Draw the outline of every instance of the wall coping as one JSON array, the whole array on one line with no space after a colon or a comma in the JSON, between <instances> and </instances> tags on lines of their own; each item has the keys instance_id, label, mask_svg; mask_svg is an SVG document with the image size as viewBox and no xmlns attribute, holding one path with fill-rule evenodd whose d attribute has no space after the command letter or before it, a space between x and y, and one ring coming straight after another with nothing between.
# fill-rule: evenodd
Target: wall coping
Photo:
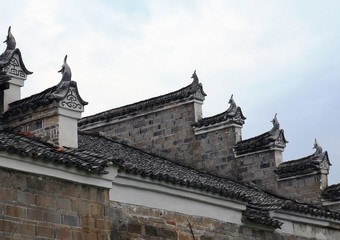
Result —
<instances>
[{"instance_id":1,"label":"wall coping","mask_svg":"<svg viewBox=\"0 0 340 240\"><path fill-rule=\"evenodd\" d=\"M111 166L107 168L108 174L95 174L86 172L82 170L77 169L74 167L67 167L60 164L55 164L48 162L39 160L35 160L31 158L23 156L19 156L14 154L9 154L5 152L0 152L0 167L7 168L24 172L52 177L64 180L66 180L83 184L106 188L110 189L112 186L112 179L114 179L118 172L118 168Z\"/></svg>"}]
</instances>

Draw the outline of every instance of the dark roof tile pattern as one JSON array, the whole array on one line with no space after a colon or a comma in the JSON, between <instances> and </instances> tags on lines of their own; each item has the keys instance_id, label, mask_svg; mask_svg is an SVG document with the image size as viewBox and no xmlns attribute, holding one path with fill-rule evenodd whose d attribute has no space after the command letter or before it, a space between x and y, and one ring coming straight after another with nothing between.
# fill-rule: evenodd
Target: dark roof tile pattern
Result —
<instances>
[{"instance_id":1,"label":"dark roof tile pattern","mask_svg":"<svg viewBox=\"0 0 340 240\"><path fill-rule=\"evenodd\" d=\"M194 127L198 128L203 127L208 127L206 126L217 124L223 122L234 123L242 125L244 124L244 120L247 118L244 116L240 107L233 107L235 108L230 108L225 111L225 112L209 117L200 119L197 123L194 124Z\"/></svg>"},{"instance_id":2,"label":"dark roof tile pattern","mask_svg":"<svg viewBox=\"0 0 340 240\"><path fill-rule=\"evenodd\" d=\"M317 155L313 154L303 158L295 160L293 160L281 163L275 171L279 178L283 178L311 173L315 171L319 171L320 169L327 168L331 165L328 158L328 154L326 150L325 152L322 153Z\"/></svg>"},{"instance_id":3,"label":"dark roof tile pattern","mask_svg":"<svg viewBox=\"0 0 340 240\"><path fill-rule=\"evenodd\" d=\"M266 211L282 209L304 213L308 213L315 216L322 216L340 220L340 213L333 212L315 207L311 205L299 203L295 201L286 199L267 193L252 186L244 184L228 178L223 178L185 166L157 156L149 154L143 151L118 142L112 138L81 133L79 134L79 148L102 152L111 155L114 163L118 166L121 172L137 175L171 183L194 188L209 192L218 194L225 197L233 198L238 200L247 202L249 207L262 211ZM270 222L271 227L278 223Z\"/></svg>"},{"instance_id":4,"label":"dark roof tile pattern","mask_svg":"<svg viewBox=\"0 0 340 240\"><path fill-rule=\"evenodd\" d=\"M31 96L14 102L9 104L9 109L5 112L5 116L10 116L15 115L19 113L24 112L30 109L33 109L38 107L45 106L55 101L58 101L64 99L68 93L70 87L75 87L77 96L81 104L85 105L89 104L81 98L78 92L77 85L76 81L61 81L59 84L49 88L39 93L35 94Z\"/></svg>"},{"instance_id":5,"label":"dark roof tile pattern","mask_svg":"<svg viewBox=\"0 0 340 240\"><path fill-rule=\"evenodd\" d=\"M245 211L242 212L243 217L242 218L243 221L249 221L259 223L264 225L271 226L275 228L281 228L283 222L277 220L270 217L269 212L267 211L260 210L249 207L247 207Z\"/></svg>"},{"instance_id":6,"label":"dark roof tile pattern","mask_svg":"<svg viewBox=\"0 0 340 240\"><path fill-rule=\"evenodd\" d=\"M84 170L91 173L105 174L108 172L104 169L112 164L112 157L109 155L101 154L85 149L63 148L57 148L48 143L43 142L37 139L32 136L28 136L21 134L17 133L13 133L5 131L0 131L0 151L6 151L13 154L17 154L52 163L59 164L71 167L75 167L81 170Z\"/></svg>"},{"instance_id":7,"label":"dark roof tile pattern","mask_svg":"<svg viewBox=\"0 0 340 240\"><path fill-rule=\"evenodd\" d=\"M196 98L203 100L206 95L203 90L202 84L198 82L198 78L195 78L193 82L189 85L176 91L163 95L142 101L128 105L113 109L103 112L90 116L82 118L78 123L78 127L86 126L87 124L99 121L104 121L109 120L115 117L122 116L129 114L134 114L138 112L147 110L148 109L152 109L153 107L163 105L173 101L183 100L191 97Z\"/></svg>"},{"instance_id":8,"label":"dark roof tile pattern","mask_svg":"<svg viewBox=\"0 0 340 240\"><path fill-rule=\"evenodd\" d=\"M270 149L275 148L279 148L284 149L285 145L289 142L285 139L284 134L284 130L280 129L281 130L277 130L273 131L271 130L260 135L255 137L238 142L234 147L234 152L235 150L236 155L241 155Z\"/></svg>"},{"instance_id":9,"label":"dark roof tile pattern","mask_svg":"<svg viewBox=\"0 0 340 240\"><path fill-rule=\"evenodd\" d=\"M329 186L323 190L322 194L322 198L326 200L333 201L339 201L340 199L340 183L338 184L334 184L330 186Z\"/></svg>"},{"instance_id":10,"label":"dark roof tile pattern","mask_svg":"<svg viewBox=\"0 0 340 240\"><path fill-rule=\"evenodd\" d=\"M28 70L27 69L24 64L23 61L20 50L17 48L13 50L6 49L0 56L0 69L7 67L11 62L12 59L15 54L18 54L19 58L19 61L22 68L25 73L26 74L28 75L34 73Z\"/></svg>"}]
</instances>

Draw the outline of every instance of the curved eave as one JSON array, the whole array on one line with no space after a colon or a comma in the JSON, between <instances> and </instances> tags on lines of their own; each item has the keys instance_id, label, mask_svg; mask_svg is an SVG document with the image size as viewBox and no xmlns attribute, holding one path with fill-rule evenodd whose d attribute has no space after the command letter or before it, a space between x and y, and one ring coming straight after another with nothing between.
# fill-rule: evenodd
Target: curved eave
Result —
<instances>
[{"instance_id":1,"label":"curved eave","mask_svg":"<svg viewBox=\"0 0 340 240\"><path fill-rule=\"evenodd\" d=\"M0 67L2 68L6 67L10 64L11 60L15 54L18 54L19 58L19 61L23 71L24 71L25 74L29 75L33 73L26 68L24 63L22 57L20 50L17 48L14 50L5 50L5 52L1 55L8 55L4 61L0 60Z\"/></svg>"},{"instance_id":2,"label":"curved eave","mask_svg":"<svg viewBox=\"0 0 340 240\"><path fill-rule=\"evenodd\" d=\"M236 107L236 110L230 109L226 110L226 111L216 115L209 117L201 119L196 123L195 122L194 127L198 128L205 127L219 123L224 122L232 121L238 112L240 113L240 117L242 121L243 122L246 118L243 114L241 109L240 107Z\"/></svg>"}]
</instances>

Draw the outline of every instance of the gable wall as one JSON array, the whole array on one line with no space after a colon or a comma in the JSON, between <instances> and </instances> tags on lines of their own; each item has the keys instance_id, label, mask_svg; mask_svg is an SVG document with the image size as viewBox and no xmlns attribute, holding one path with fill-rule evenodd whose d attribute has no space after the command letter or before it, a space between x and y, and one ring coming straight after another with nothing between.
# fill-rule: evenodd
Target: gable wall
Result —
<instances>
[{"instance_id":1,"label":"gable wall","mask_svg":"<svg viewBox=\"0 0 340 240\"><path fill-rule=\"evenodd\" d=\"M236 141L241 138L241 133L240 128L232 127L208 131L202 134L196 134L192 125L200 118L201 107L198 103L188 100L185 102L168 103L161 108L154 109L133 115L113 118L108 122L96 123L91 126L82 127L79 129L91 132L100 132L105 136L111 136L116 137L130 145L143 149L148 152L200 169L209 171L224 176L234 171L234 158L233 147Z\"/></svg>"}]
</instances>

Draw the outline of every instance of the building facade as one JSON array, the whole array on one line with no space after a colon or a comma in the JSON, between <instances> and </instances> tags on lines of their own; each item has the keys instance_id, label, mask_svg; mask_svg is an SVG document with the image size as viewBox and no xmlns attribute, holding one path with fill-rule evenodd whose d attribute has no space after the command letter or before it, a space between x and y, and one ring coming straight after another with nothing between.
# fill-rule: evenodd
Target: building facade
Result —
<instances>
[{"instance_id":1,"label":"building facade","mask_svg":"<svg viewBox=\"0 0 340 240\"><path fill-rule=\"evenodd\" d=\"M283 161L282 154L287 142L276 115L273 120L273 129L251 139L242 140L242 127L246 119L233 97L229 101L230 106L225 112L206 118L202 118L202 105L206 95L195 71L191 84L174 92L83 118L81 114L88 103L82 99L65 56L60 83L32 96L21 99L20 90L30 72L25 67L20 51L15 45L15 40L9 29L7 39L7 48L0 57L1 124L0 137L0 239L194 239L198 240L219 239L340 239L339 189L338 185L328 186L327 177L330 164L327 153L315 142L316 153L304 158L290 161Z\"/></svg>"}]
</instances>

